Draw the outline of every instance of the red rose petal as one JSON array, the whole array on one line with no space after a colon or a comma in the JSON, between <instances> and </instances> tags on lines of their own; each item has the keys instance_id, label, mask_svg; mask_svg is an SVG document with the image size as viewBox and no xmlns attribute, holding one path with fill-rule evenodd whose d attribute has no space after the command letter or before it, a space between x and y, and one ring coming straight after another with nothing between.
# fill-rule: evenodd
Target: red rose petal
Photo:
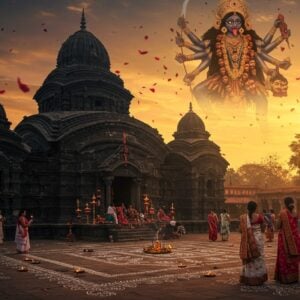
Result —
<instances>
[{"instance_id":1,"label":"red rose petal","mask_svg":"<svg viewBox=\"0 0 300 300\"><path fill-rule=\"evenodd\" d=\"M142 55L144 55L148 53L148 51L138 50L138 52Z\"/></svg>"},{"instance_id":2,"label":"red rose petal","mask_svg":"<svg viewBox=\"0 0 300 300\"><path fill-rule=\"evenodd\" d=\"M18 85L20 89L21 90L25 93L30 91L30 88L28 87L29 86L21 82L21 80L18 76L17 81Z\"/></svg>"}]
</instances>

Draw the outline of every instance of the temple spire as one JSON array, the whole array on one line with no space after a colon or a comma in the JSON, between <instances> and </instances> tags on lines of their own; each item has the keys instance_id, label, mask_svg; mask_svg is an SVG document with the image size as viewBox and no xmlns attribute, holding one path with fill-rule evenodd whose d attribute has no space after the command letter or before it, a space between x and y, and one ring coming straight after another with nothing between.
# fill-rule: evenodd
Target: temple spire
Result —
<instances>
[{"instance_id":1,"label":"temple spire","mask_svg":"<svg viewBox=\"0 0 300 300\"><path fill-rule=\"evenodd\" d=\"M80 25L81 30L85 30L86 28L86 22L85 18L84 7L82 10L81 23L81 27Z\"/></svg>"},{"instance_id":2,"label":"temple spire","mask_svg":"<svg viewBox=\"0 0 300 300\"><path fill-rule=\"evenodd\" d=\"M193 111L192 106L192 102L190 102L189 107L189 111L192 112Z\"/></svg>"}]
</instances>

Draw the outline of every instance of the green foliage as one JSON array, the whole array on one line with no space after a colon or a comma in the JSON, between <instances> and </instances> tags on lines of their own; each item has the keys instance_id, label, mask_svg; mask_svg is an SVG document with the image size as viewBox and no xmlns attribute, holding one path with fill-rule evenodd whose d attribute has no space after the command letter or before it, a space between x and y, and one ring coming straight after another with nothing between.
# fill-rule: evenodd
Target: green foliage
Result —
<instances>
[{"instance_id":1,"label":"green foliage","mask_svg":"<svg viewBox=\"0 0 300 300\"><path fill-rule=\"evenodd\" d=\"M292 155L289 162L289 166L293 169L296 170L298 175L300 175L300 134L297 134L295 137L296 140L292 142L289 146L293 154Z\"/></svg>"},{"instance_id":2,"label":"green foliage","mask_svg":"<svg viewBox=\"0 0 300 300\"><path fill-rule=\"evenodd\" d=\"M276 155L271 155L264 159L263 159L261 163L250 163L242 165L237 171L232 170L234 169L229 169L225 177L225 185L229 185L231 181L231 185L242 185L253 186L263 188L281 187L289 185L291 181L291 176L289 170L285 169L280 163Z\"/></svg>"}]
</instances>

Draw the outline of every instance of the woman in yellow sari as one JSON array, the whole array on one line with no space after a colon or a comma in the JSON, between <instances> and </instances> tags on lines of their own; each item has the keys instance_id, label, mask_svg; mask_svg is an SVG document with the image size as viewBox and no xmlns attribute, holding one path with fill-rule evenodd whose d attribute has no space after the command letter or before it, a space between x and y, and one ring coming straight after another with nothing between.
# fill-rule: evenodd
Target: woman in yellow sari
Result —
<instances>
[{"instance_id":1,"label":"woman in yellow sari","mask_svg":"<svg viewBox=\"0 0 300 300\"><path fill-rule=\"evenodd\" d=\"M262 232L264 225L264 220L262 215L256 213L257 205L255 201L250 201L247 206L248 213L241 216L240 219L241 239L240 250L240 257L242 261L243 265L242 271L241 273L240 282L245 284L254 286L258 285L262 285L268 278L267 271L264 258L264 240Z\"/></svg>"}]
</instances>

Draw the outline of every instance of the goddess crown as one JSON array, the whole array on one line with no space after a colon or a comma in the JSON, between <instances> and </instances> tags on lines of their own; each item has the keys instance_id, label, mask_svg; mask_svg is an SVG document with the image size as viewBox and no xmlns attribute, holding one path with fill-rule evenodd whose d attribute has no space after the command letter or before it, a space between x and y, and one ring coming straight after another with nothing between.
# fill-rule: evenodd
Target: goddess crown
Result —
<instances>
[{"instance_id":1,"label":"goddess crown","mask_svg":"<svg viewBox=\"0 0 300 300\"><path fill-rule=\"evenodd\" d=\"M247 30L251 30L251 25L249 21L250 18L247 4L245 0L220 0L217 11L215 27L216 29L220 29L221 23L224 17L229 13L238 13L242 15L245 21L245 26Z\"/></svg>"}]
</instances>

